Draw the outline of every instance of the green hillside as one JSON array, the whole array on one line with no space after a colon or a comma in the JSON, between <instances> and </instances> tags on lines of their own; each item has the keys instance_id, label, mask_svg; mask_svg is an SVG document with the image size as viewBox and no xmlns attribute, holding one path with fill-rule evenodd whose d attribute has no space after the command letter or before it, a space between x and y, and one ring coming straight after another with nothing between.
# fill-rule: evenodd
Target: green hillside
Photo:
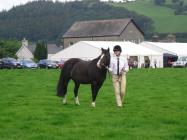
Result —
<instances>
[{"instance_id":1,"label":"green hillside","mask_svg":"<svg viewBox=\"0 0 187 140\"><path fill-rule=\"evenodd\" d=\"M177 17L174 13L174 10L163 6L156 6L152 1L148 0L138 0L135 2L124 3L112 4L113 5L119 7L124 7L131 11L133 11L146 16L150 18L154 21L154 30L155 32L164 33L170 33L183 32L187 32L187 16L185 15L177 15ZM170 0L166 1L169 2L169 1Z\"/></svg>"}]
</instances>

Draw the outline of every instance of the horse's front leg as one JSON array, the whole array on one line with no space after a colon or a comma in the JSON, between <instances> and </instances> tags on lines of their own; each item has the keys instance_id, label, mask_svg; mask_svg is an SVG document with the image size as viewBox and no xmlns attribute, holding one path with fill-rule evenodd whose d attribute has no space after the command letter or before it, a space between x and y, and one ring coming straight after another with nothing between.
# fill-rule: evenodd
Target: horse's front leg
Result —
<instances>
[{"instance_id":1,"label":"horse's front leg","mask_svg":"<svg viewBox=\"0 0 187 140\"><path fill-rule=\"evenodd\" d=\"M101 86L101 84L99 84L93 83L92 85L91 83L92 97L92 101L91 106L94 107L95 107L95 103L98 92Z\"/></svg>"}]
</instances>

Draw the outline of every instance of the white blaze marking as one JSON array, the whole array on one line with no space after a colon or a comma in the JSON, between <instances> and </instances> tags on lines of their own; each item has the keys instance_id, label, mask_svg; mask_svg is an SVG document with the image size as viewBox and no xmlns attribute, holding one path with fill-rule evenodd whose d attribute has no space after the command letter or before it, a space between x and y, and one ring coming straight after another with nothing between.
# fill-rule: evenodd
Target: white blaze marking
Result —
<instances>
[{"instance_id":1,"label":"white blaze marking","mask_svg":"<svg viewBox=\"0 0 187 140\"><path fill-rule=\"evenodd\" d=\"M97 63L97 67L101 68L100 62L104 56L104 53L100 58Z\"/></svg>"}]
</instances>

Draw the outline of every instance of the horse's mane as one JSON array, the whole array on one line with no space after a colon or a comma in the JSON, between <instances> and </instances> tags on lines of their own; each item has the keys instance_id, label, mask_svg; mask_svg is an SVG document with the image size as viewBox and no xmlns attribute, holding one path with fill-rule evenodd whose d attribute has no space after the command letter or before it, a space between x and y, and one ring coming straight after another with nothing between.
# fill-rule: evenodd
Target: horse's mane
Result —
<instances>
[{"instance_id":1,"label":"horse's mane","mask_svg":"<svg viewBox=\"0 0 187 140\"><path fill-rule=\"evenodd\" d=\"M98 57L92 60L91 61L91 62L96 64L99 60L101 56L100 54Z\"/></svg>"}]
</instances>

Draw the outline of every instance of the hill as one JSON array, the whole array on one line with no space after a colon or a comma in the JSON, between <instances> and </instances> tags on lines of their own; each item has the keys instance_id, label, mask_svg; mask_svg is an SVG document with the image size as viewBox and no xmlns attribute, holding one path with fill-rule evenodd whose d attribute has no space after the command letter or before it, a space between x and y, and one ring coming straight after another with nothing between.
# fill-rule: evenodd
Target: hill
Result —
<instances>
[{"instance_id":1,"label":"hill","mask_svg":"<svg viewBox=\"0 0 187 140\"><path fill-rule=\"evenodd\" d=\"M41 0L43 1L36 1L30 2L26 4L15 7L8 11L0 12L0 38L16 38L20 40L24 37L28 38L30 40L35 41L39 40L54 41L58 39L60 40L62 36L75 21L90 20L105 19L128 18L133 18L135 21L145 33L152 31L152 21L148 18L144 16L137 14L133 12L130 12L124 8L114 7L103 2L96 0L89 1L89 0L82 1L66 2L64 3L56 1L56 2ZM143 26L146 24L148 26Z\"/></svg>"},{"instance_id":2,"label":"hill","mask_svg":"<svg viewBox=\"0 0 187 140\"><path fill-rule=\"evenodd\" d=\"M158 6L154 4L152 0L138 0L134 2L124 3L114 3L111 5L118 7L123 7L129 10L137 13L148 17L152 19L154 22L153 24L154 28L154 32L165 33L172 33L187 32L187 27L186 29L187 21L187 15L175 15L175 10L165 6ZM171 0L166 0L166 4L169 3L171 3ZM186 4L187 4L186 0L185 3Z\"/></svg>"},{"instance_id":3,"label":"hill","mask_svg":"<svg viewBox=\"0 0 187 140\"><path fill-rule=\"evenodd\" d=\"M127 89L124 107L120 108L116 108L115 97L111 77L107 77L97 97L96 108L91 108L90 106L91 100L90 85L81 85L79 96L81 106L74 106L73 87L73 83L70 83L69 90L67 97L68 105L63 105L61 100L55 94L56 85L60 74L60 70L40 70L42 69L32 70L25 69L17 70L0 70L0 81L4 81L0 83L0 128L0 138L3 140L73 140L87 140L91 139L102 140L177 140L187 140L187 101L187 79L186 77L187 73L186 69L177 68L177 69L169 68L171 69L141 69L131 70L127 76Z\"/></svg>"}]
</instances>

